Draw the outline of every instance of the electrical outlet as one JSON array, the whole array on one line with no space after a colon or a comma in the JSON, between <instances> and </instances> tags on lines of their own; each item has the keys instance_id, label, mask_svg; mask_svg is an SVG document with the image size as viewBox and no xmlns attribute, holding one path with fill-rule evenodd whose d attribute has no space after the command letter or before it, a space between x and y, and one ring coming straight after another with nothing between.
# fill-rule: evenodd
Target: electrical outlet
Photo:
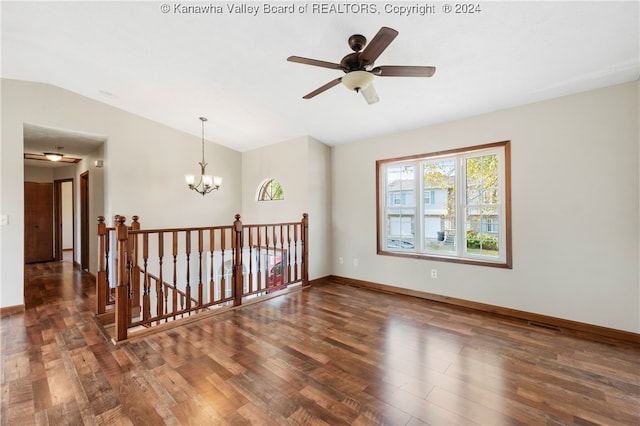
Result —
<instances>
[{"instance_id":1,"label":"electrical outlet","mask_svg":"<svg viewBox=\"0 0 640 426\"><path fill-rule=\"evenodd\" d=\"M359 259L355 258L353 260L353 265L357 267L358 265L358 260Z\"/></svg>"},{"instance_id":2,"label":"electrical outlet","mask_svg":"<svg viewBox=\"0 0 640 426\"><path fill-rule=\"evenodd\" d=\"M431 278L437 278L437 269L431 269Z\"/></svg>"},{"instance_id":3,"label":"electrical outlet","mask_svg":"<svg viewBox=\"0 0 640 426\"><path fill-rule=\"evenodd\" d=\"M339 262L340 264L344 264L344 260L343 257L339 257Z\"/></svg>"}]
</instances>

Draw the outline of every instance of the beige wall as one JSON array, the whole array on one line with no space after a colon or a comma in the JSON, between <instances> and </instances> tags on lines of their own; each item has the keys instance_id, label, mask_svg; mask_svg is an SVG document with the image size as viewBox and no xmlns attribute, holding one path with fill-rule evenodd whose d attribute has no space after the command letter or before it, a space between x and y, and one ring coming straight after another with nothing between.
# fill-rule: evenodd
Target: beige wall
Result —
<instances>
[{"instance_id":1,"label":"beige wall","mask_svg":"<svg viewBox=\"0 0 640 426\"><path fill-rule=\"evenodd\" d=\"M333 273L337 275L485 303L634 332L640 332L639 221L639 136L638 81L626 84L538 103L421 129L334 147L333 168ZM511 139L512 167L513 270L383 256L376 255L375 160L476 145ZM432 279L429 273L432 268L438 269L438 278ZM358 258L358 266L353 265L353 258Z\"/></svg>"},{"instance_id":2,"label":"beige wall","mask_svg":"<svg viewBox=\"0 0 640 426\"><path fill-rule=\"evenodd\" d=\"M310 279L320 278L331 274L330 252L331 248L331 193L331 148L310 137L305 136L244 153L242 160L243 203L242 210L244 223L262 223L290 221L299 221L304 213L309 213L309 275ZM257 192L260 185L266 178L274 178L281 183L284 193L284 200L263 202L257 201Z\"/></svg>"}]
</instances>

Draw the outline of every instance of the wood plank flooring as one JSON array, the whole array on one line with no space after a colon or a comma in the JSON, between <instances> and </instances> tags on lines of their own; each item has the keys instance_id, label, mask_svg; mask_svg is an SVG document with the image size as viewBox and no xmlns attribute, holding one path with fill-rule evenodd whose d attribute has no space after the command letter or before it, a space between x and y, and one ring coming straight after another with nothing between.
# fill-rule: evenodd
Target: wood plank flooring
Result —
<instances>
[{"instance_id":1,"label":"wood plank flooring","mask_svg":"<svg viewBox=\"0 0 640 426\"><path fill-rule=\"evenodd\" d=\"M385 294L328 282L304 291L289 294L115 346L106 341L93 320L93 284L90 278L63 261L27 266L26 312L4 316L0 323L2 355L0 421L1 425L96 425L247 425L381 425L513 425L517 424L640 425L640 349L633 344L615 341L599 342L588 338L532 326L525 323L410 297Z\"/></svg>"}]
</instances>

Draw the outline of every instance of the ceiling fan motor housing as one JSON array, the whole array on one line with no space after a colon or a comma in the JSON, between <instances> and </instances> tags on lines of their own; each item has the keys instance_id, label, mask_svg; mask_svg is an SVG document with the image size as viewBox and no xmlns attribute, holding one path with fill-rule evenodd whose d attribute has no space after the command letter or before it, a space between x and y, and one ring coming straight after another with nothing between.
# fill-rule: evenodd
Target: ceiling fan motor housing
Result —
<instances>
[{"instance_id":1,"label":"ceiling fan motor housing","mask_svg":"<svg viewBox=\"0 0 640 426\"><path fill-rule=\"evenodd\" d=\"M364 62L360 57L361 51L365 47L367 43L367 38L359 34L355 34L350 36L348 40L348 45L354 52L343 57L340 63L340 66L345 73L358 70L365 70L365 66L370 65Z\"/></svg>"},{"instance_id":2,"label":"ceiling fan motor housing","mask_svg":"<svg viewBox=\"0 0 640 426\"><path fill-rule=\"evenodd\" d=\"M365 66L370 64L365 62L360 59L360 52L357 52L346 55L341 61L340 64L341 69L346 73L359 70L365 70Z\"/></svg>"}]
</instances>

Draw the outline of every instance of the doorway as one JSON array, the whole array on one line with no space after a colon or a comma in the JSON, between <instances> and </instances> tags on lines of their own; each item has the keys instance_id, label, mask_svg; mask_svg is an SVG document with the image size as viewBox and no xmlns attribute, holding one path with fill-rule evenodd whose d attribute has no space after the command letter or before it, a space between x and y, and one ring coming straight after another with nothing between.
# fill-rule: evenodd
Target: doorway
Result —
<instances>
[{"instance_id":1,"label":"doorway","mask_svg":"<svg viewBox=\"0 0 640 426\"><path fill-rule=\"evenodd\" d=\"M80 175L80 257L81 269L85 271L89 271L89 171L86 171Z\"/></svg>"},{"instance_id":2,"label":"doorway","mask_svg":"<svg viewBox=\"0 0 640 426\"><path fill-rule=\"evenodd\" d=\"M55 252L57 261L75 262L75 247L74 192L74 179L54 180L55 227Z\"/></svg>"}]
</instances>

